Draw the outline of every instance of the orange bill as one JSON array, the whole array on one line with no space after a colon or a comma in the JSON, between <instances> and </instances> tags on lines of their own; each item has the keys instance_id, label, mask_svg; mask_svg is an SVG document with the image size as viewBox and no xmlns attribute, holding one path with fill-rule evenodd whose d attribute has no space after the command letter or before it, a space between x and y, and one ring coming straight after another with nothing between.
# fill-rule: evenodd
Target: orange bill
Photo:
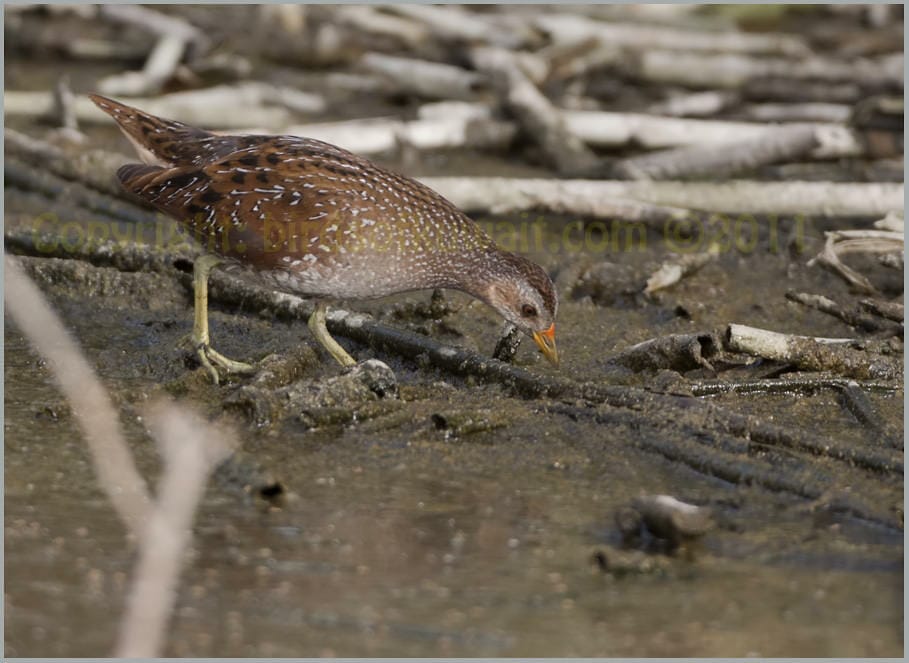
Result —
<instances>
[{"instance_id":1,"label":"orange bill","mask_svg":"<svg viewBox=\"0 0 909 663\"><path fill-rule=\"evenodd\" d=\"M553 323L548 330L540 332L536 331L532 331L532 337L548 361L557 367L559 364L559 358L556 346L555 337L555 324Z\"/></svg>"}]
</instances>

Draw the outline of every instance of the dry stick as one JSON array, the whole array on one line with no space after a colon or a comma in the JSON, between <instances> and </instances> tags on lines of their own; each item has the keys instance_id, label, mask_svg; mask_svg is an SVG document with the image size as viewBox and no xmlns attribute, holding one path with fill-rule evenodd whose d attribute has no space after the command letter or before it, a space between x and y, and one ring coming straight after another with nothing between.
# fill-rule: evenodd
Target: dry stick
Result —
<instances>
[{"instance_id":1,"label":"dry stick","mask_svg":"<svg viewBox=\"0 0 909 663\"><path fill-rule=\"evenodd\" d=\"M143 94L156 94L171 79L182 60L188 44L184 38L177 34L165 34L160 37L147 59L142 71L129 71L104 77L97 82L97 89L106 95L124 95L131 96Z\"/></svg>"},{"instance_id":2,"label":"dry stick","mask_svg":"<svg viewBox=\"0 0 909 663\"><path fill-rule=\"evenodd\" d=\"M366 53L361 58L358 64L367 71L381 76L392 83L401 91L428 97L446 99L473 99L484 84L484 80L479 74L452 65L411 58L393 56L380 53Z\"/></svg>"},{"instance_id":3,"label":"dry stick","mask_svg":"<svg viewBox=\"0 0 909 663\"><path fill-rule=\"evenodd\" d=\"M824 389L842 389L851 384L858 384L864 389L889 393L899 391L902 387L896 382L866 381L857 381L849 378L833 377L817 375L794 376L775 379L754 379L731 381L727 379L690 382L688 386L692 394L699 397L731 393L755 394L810 393Z\"/></svg>"},{"instance_id":4,"label":"dry stick","mask_svg":"<svg viewBox=\"0 0 909 663\"><path fill-rule=\"evenodd\" d=\"M430 150L464 148L499 149L506 147L512 140L516 132L516 126L512 123L484 117L471 117L463 114L458 116L422 118L416 120L404 121L392 118L381 118L290 126L283 129L283 133L313 138L334 144L357 153L370 155L390 152L403 144L422 150Z\"/></svg>"},{"instance_id":5,"label":"dry stick","mask_svg":"<svg viewBox=\"0 0 909 663\"><path fill-rule=\"evenodd\" d=\"M690 146L704 148L711 146L719 147L753 139L767 139L780 130L811 129L817 144L810 149L814 158L835 158L861 156L865 151L863 144L853 129L840 124L813 122L772 125L761 123L724 120L664 117L639 113L625 113L585 110L561 110L561 114L569 130L589 145L612 148L632 145L652 149L659 149Z\"/></svg>"},{"instance_id":6,"label":"dry stick","mask_svg":"<svg viewBox=\"0 0 909 663\"><path fill-rule=\"evenodd\" d=\"M386 11L400 14L417 21L426 26L436 39L451 41L462 41L470 43L483 42L507 48L518 48L525 40L526 32L519 30L505 30L496 22L495 17L488 17L470 12L460 7L406 4L397 4L384 7Z\"/></svg>"},{"instance_id":7,"label":"dry stick","mask_svg":"<svg viewBox=\"0 0 909 663\"><path fill-rule=\"evenodd\" d=\"M416 21L387 14L374 7L368 6L347 6L336 6L334 13L335 18L339 23L349 25L358 31L396 39L413 49L426 43L430 36L427 28Z\"/></svg>"},{"instance_id":8,"label":"dry stick","mask_svg":"<svg viewBox=\"0 0 909 663\"><path fill-rule=\"evenodd\" d=\"M785 296L789 300L831 315L841 320L850 326L857 327L865 331L874 332L884 330L894 332L898 331L897 326L888 323L880 319L851 310L846 310L836 302L822 295L788 291Z\"/></svg>"},{"instance_id":9,"label":"dry stick","mask_svg":"<svg viewBox=\"0 0 909 663\"><path fill-rule=\"evenodd\" d=\"M128 157L117 153L95 150L83 152L78 155L70 154L51 144L31 137L8 128L4 130L4 156L7 160L14 157L30 164L35 172L47 172L69 180L75 180L94 189L122 198L126 195L114 176L117 168L128 161Z\"/></svg>"},{"instance_id":10,"label":"dry stick","mask_svg":"<svg viewBox=\"0 0 909 663\"><path fill-rule=\"evenodd\" d=\"M561 173L575 173L588 172L599 163L598 157L567 129L566 124L559 112L526 75L513 54L503 49L481 48L472 51L471 58L475 67L489 75L497 88L505 104L531 138L536 141L547 157Z\"/></svg>"},{"instance_id":11,"label":"dry stick","mask_svg":"<svg viewBox=\"0 0 909 663\"><path fill-rule=\"evenodd\" d=\"M222 85L152 97L136 97L129 99L129 103L149 113L209 129L235 130L247 127L262 126L273 132L289 123L292 116L288 110L301 113L319 113L325 110L326 101L321 95L299 91L292 88L251 81L237 84ZM51 93L39 92L6 91L4 112L8 115L31 116L36 112L47 112L53 107ZM77 120L93 124L113 124L113 120L86 97L80 96L74 99L73 112ZM237 106L242 106L243 112L237 113Z\"/></svg>"},{"instance_id":12,"label":"dry stick","mask_svg":"<svg viewBox=\"0 0 909 663\"><path fill-rule=\"evenodd\" d=\"M70 403L91 452L91 458L101 486L108 496L117 514L131 533L139 537L150 512L150 499L144 480L136 469L120 428L118 415L105 389L58 318L53 312L38 287L25 275L15 258L4 256L5 284L5 303L10 315L38 352L48 360L54 379Z\"/></svg>"},{"instance_id":13,"label":"dry stick","mask_svg":"<svg viewBox=\"0 0 909 663\"><path fill-rule=\"evenodd\" d=\"M743 116L750 121L767 122L808 122L847 123L852 113L852 106L845 104L823 103L816 102L812 103L773 103L753 104L746 106L742 109Z\"/></svg>"},{"instance_id":14,"label":"dry stick","mask_svg":"<svg viewBox=\"0 0 909 663\"><path fill-rule=\"evenodd\" d=\"M729 89L741 88L754 79L771 77L840 83L844 81L858 83L862 88L875 89L901 88L903 80L902 66L903 58L901 52L874 59L852 58L846 61L829 58L813 57L794 60L783 58L761 58L729 53L712 54L648 49L640 53L638 61L629 66L628 74L655 83L670 83L712 89L722 88Z\"/></svg>"},{"instance_id":15,"label":"dry stick","mask_svg":"<svg viewBox=\"0 0 909 663\"><path fill-rule=\"evenodd\" d=\"M664 101L653 104L647 108L647 114L657 116L686 117L709 117L739 103L740 99L736 93L725 91L706 91L674 96Z\"/></svg>"},{"instance_id":16,"label":"dry stick","mask_svg":"<svg viewBox=\"0 0 909 663\"><path fill-rule=\"evenodd\" d=\"M902 434L892 430L874 411L873 407L858 382L850 381L840 388L845 407L851 412L860 423L869 427L874 434L874 438L878 443L891 448L902 450L904 445Z\"/></svg>"},{"instance_id":17,"label":"dry stick","mask_svg":"<svg viewBox=\"0 0 909 663\"><path fill-rule=\"evenodd\" d=\"M875 253L886 254L895 253L902 254L904 247L904 232L887 230L846 230L825 232L826 239L823 251L808 262L809 266L817 263L837 273L853 286L865 294L874 294L878 291L866 277L844 263L839 257L852 253Z\"/></svg>"},{"instance_id":18,"label":"dry stick","mask_svg":"<svg viewBox=\"0 0 909 663\"><path fill-rule=\"evenodd\" d=\"M215 466L229 454L229 445L237 446L228 431L212 429L203 418L175 406L159 405L148 418L165 460L165 470L158 487L158 499L141 539L140 555L121 628L115 656L126 658L149 658L160 656L167 622L174 604L181 563L190 540L190 529L197 505L203 496L208 477Z\"/></svg>"},{"instance_id":19,"label":"dry stick","mask_svg":"<svg viewBox=\"0 0 909 663\"><path fill-rule=\"evenodd\" d=\"M860 305L865 309L877 315L902 324L904 320L904 304L896 302L890 302L867 298L860 300Z\"/></svg>"},{"instance_id":20,"label":"dry stick","mask_svg":"<svg viewBox=\"0 0 909 663\"><path fill-rule=\"evenodd\" d=\"M732 31L709 31L685 30L645 24L600 21L573 14L556 13L539 15L535 21L537 27L558 42L570 42L593 38L607 44L636 49L662 49L675 51L714 52L733 52L763 54L781 54L801 57L811 53L808 44L799 37L781 34L757 34Z\"/></svg>"},{"instance_id":21,"label":"dry stick","mask_svg":"<svg viewBox=\"0 0 909 663\"><path fill-rule=\"evenodd\" d=\"M823 217L879 217L891 210L903 210L903 184L894 183L768 182L741 180L720 183L706 182L641 182L478 177L427 177L419 179L465 210L486 212L540 210L609 218L611 213L622 219L615 210L623 206L610 203L614 198L626 203L633 200L637 205L695 209L728 214L786 214Z\"/></svg>"},{"instance_id":22,"label":"dry stick","mask_svg":"<svg viewBox=\"0 0 909 663\"><path fill-rule=\"evenodd\" d=\"M613 164L611 170L616 177L641 180L659 180L701 177L708 175L718 175L731 176L738 173L752 171L765 165L802 159L808 157L818 144L815 129L797 126L768 130L764 137L751 138L720 145L692 146L623 159Z\"/></svg>"},{"instance_id":23,"label":"dry stick","mask_svg":"<svg viewBox=\"0 0 909 663\"><path fill-rule=\"evenodd\" d=\"M761 77L746 81L741 91L742 97L754 101L777 101L787 103L803 102L808 103L835 103L851 105L867 97L861 86L855 82L841 82L813 81L801 79L792 79L781 76Z\"/></svg>"},{"instance_id":24,"label":"dry stick","mask_svg":"<svg viewBox=\"0 0 909 663\"><path fill-rule=\"evenodd\" d=\"M792 364L801 370L832 372L847 377L863 379L899 379L903 373L903 363L901 358L891 357L855 349L850 346L855 339L829 339L785 334L732 323L727 329L725 342L728 350Z\"/></svg>"},{"instance_id":25,"label":"dry stick","mask_svg":"<svg viewBox=\"0 0 909 663\"><path fill-rule=\"evenodd\" d=\"M14 157L7 157L4 170L4 176L6 185L40 193L52 198L69 202L86 209L133 223L154 226L162 222L167 217L91 189L79 183L59 177L25 163Z\"/></svg>"},{"instance_id":26,"label":"dry stick","mask_svg":"<svg viewBox=\"0 0 909 663\"><path fill-rule=\"evenodd\" d=\"M696 253L679 255L665 262L648 278L643 292L648 295L676 284L685 277L694 273L710 262L716 260L719 254L719 248L718 244L712 244L707 251Z\"/></svg>"}]
</instances>

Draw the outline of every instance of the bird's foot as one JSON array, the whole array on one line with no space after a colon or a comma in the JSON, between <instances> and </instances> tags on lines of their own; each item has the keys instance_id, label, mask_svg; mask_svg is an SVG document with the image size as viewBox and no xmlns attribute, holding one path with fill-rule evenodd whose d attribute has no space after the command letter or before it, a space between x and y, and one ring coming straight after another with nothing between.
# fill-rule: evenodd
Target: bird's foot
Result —
<instances>
[{"instance_id":1,"label":"bird's foot","mask_svg":"<svg viewBox=\"0 0 909 663\"><path fill-rule=\"evenodd\" d=\"M257 372L257 368L250 364L230 359L216 351L207 344L197 346L196 351L200 361L211 377L215 385L219 384L220 378L218 368L227 374L251 375Z\"/></svg>"},{"instance_id":2,"label":"bird's foot","mask_svg":"<svg viewBox=\"0 0 909 663\"><path fill-rule=\"evenodd\" d=\"M223 355L212 348L207 340L201 340L192 335L185 339L195 353L200 363L209 375L215 385L220 384L221 372L228 374L250 375L257 372L257 367L247 363L233 360Z\"/></svg>"}]
</instances>

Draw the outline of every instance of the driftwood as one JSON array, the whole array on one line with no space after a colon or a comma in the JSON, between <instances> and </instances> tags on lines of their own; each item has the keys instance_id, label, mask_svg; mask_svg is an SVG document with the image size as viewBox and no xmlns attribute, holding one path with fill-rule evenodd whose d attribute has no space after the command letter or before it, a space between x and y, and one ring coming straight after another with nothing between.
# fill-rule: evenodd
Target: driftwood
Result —
<instances>
[{"instance_id":1,"label":"driftwood","mask_svg":"<svg viewBox=\"0 0 909 663\"><path fill-rule=\"evenodd\" d=\"M774 103L752 104L744 107L741 112L746 120L761 122L809 122L846 123L850 118L852 111L852 106L845 104L825 103L816 102L812 103Z\"/></svg>"},{"instance_id":2,"label":"driftwood","mask_svg":"<svg viewBox=\"0 0 909 663\"><path fill-rule=\"evenodd\" d=\"M752 139L771 139L774 132L783 130L812 129L817 142L812 151L813 158L835 158L861 155L864 151L862 143L852 130L842 125L819 123L794 123L777 127L759 123L652 116L638 113L614 113L602 111L586 111L564 110L562 114L570 131L589 145L600 147L618 147L632 144L651 149L688 146L706 147L711 146L728 146L734 151L736 143Z\"/></svg>"},{"instance_id":3,"label":"driftwood","mask_svg":"<svg viewBox=\"0 0 909 663\"><path fill-rule=\"evenodd\" d=\"M635 371L667 369L682 372L700 368L715 371L709 360L720 351L722 345L718 337L711 333L695 333L693 334L677 334L662 336L639 343L610 358L609 363L626 367Z\"/></svg>"},{"instance_id":4,"label":"driftwood","mask_svg":"<svg viewBox=\"0 0 909 663\"><path fill-rule=\"evenodd\" d=\"M128 72L103 78L98 83L98 90L105 94L133 96L158 92L173 75L189 49L198 56L210 47L210 40L201 30L179 18L137 5L103 5L98 7L98 17L137 27L157 36L158 40L148 57L142 70L137 72Z\"/></svg>"},{"instance_id":5,"label":"driftwood","mask_svg":"<svg viewBox=\"0 0 909 663\"><path fill-rule=\"evenodd\" d=\"M899 379L904 371L901 358L879 354L854 348L855 341L851 339L830 339L790 335L732 323L727 330L724 344L730 351L743 353L771 360L789 363L801 370L829 372L846 377L861 379Z\"/></svg>"},{"instance_id":6,"label":"driftwood","mask_svg":"<svg viewBox=\"0 0 909 663\"><path fill-rule=\"evenodd\" d=\"M712 245L707 251L691 254L684 254L664 263L648 278L644 290L644 294L650 294L672 286L685 277L696 272L703 266L716 259L719 254L719 245Z\"/></svg>"},{"instance_id":7,"label":"driftwood","mask_svg":"<svg viewBox=\"0 0 909 663\"><path fill-rule=\"evenodd\" d=\"M530 37L529 30L505 30L500 22L501 17L481 17L466 11L459 6L449 6L400 4L383 7L385 11L405 16L422 24L439 40L473 43L480 42L508 48L517 48Z\"/></svg>"},{"instance_id":8,"label":"driftwood","mask_svg":"<svg viewBox=\"0 0 909 663\"><path fill-rule=\"evenodd\" d=\"M799 127L795 126L766 131L765 136L716 145L686 147L623 159L612 165L611 172L617 177L642 180L673 179L723 175L730 176L743 172L751 171L768 164L796 160L806 157L818 146L815 130L811 127Z\"/></svg>"},{"instance_id":9,"label":"driftwood","mask_svg":"<svg viewBox=\"0 0 909 663\"><path fill-rule=\"evenodd\" d=\"M489 75L497 86L507 108L517 119L526 133L539 145L547 159L553 163L559 172L576 174L589 171L600 161L579 139L571 134L559 113L522 70L514 56L504 49L482 48L472 51L472 60L475 67Z\"/></svg>"},{"instance_id":10,"label":"driftwood","mask_svg":"<svg viewBox=\"0 0 909 663\"><path fill-rule=\"evenodd\" d=\"M653 104L647 108L647 114L657 116L684 117L708 117L714 115L739 102L739 98L737 94L727 91L705 91L685 94L674 96L664 101Z\"/></svg>"},{"instance_id":11,"label":"driftwood","mask_svg":"<svg viewBox=\"0 0 909 663\"><path fill-rule=\"evenodd\" d=\"M451 65L428 61L387 55L379 53L365 53L359 61L360 67L371 73L378 75L393 83L401 91L426 97L446 99L472 99L483 88L484 79L476 73Z\"/></svg>"},{"instance_id":12,"label":"driftwood","mask_svg":"<svg viewBox=\"0 0 909 663\"><path fill-rule=\"evenodd\" d=\"M856 82L839 81L816 81L800 79L793 79L781 76L764 76L746 81L740 91L743 98L753 101L776 101L786 103L822 103L853 104L864 98L865 94L860 84Z\"/></svg>"},{"instance_id":13,"label":"driftwood","mask_svg":"<svg viewBox=\"0 0 909 663\"><path fill-rule=\"evenodd\" d=\"M902 432L893 430L880 419L859 383L850 381L840 389L843 405L862 424L870 429L876 436L876 441L882 446L902 450L904 445Z\"/></svg>"},{"instance_id":14,"label":"driftwood","mask_svg":"<svg viewBox=\"0 0 909 663\"><path fill-rule=\"evenodd\" d=\"M396 39L411 48L417 48L429 40L430 32L426 26L417 21L407 18L390 15L373 6L361 6L345 5L335 7L334 15L338 22L349 25L362 32Z\"/></svg>"},{"instance_id":15,"label":"driftwood","mask_svg":"<svg viewBox=\"0 0 909 663\"><path fill-rule=\"evenodd\" d=\"M261 125L274 131L291 120L288 110L301 113L321 113L327 105L322 95L303 92L290 88L255 82L246 82L234 85L223 85L148 98L132 98L124 101L149 113L210 129L233 129ZM30 115L51 113L54 101L52 93L7 91L5 112L9 115ZM72 105L74 116L77 120L95 124L109 124L113 121L86 97L79 96L74 99ZM236 106L244 108L242 113L237 113Z\"/></svg>"},{"instance_id":16,"label":"driftwood","mask_svg":"<svg viewBox=\"0 0 909 663\"><path fill-rule=\"evenodd\" d=\"M692 395L700 397L731 393L752 394L784 394L796 392L809 394L826 389L840 390L851 384L859 384L862 389L884 393L892 393L902 388L898 381L857 381L851 378L833 377L826 375L794 375L789 374L777 379L750 379L742 380L718 379L691 381L687 385Z\"/></svg>"},{"instance_id":17,"label":"driftwood","mask_svg":"<svg viewBox=\"0 0 909 663\"><path fill-rule=\"evenodd\" d=\"M895 333L899 332L899 327L879 318L865 314L855 310L846 309L833 300L821 295L790 291L785 294L787 299L836 317L851 326L859 328L865 331L874 332L886 330Z\"/></svg>"},{"instance_id":18,"label":"driftwood","mask_svg":"<svg viewBox=\"0 0 909 663\"><path fill-rule=\"evenodd\" d=\"M839 275L863 294L874 294L878 291L866 277L844 263L840 257L851 253L902 254L904 247L904 235L902 231L882 230L845 230L825 232L826 239L823 251L810 261L808 265L819 264L828 268Z\"/></svg>"},{"instance_id":19,"label":"driftwood","mask_svg":"<svg viewBox=\"0 0 909 663\"><path fill-rule=\"evenodd\" d=\"M904 304L896 302L890 302L867 298L860 300L860 304L864 309L882 317L902 324L904 320Z\"/></svg>"},{"instance_id":20,"label":"driftwood","mask_svg":"<svg viewBox=\"0 0 909 663\"><path fill-rule=\"evenodd\" d=\"M816 57L801 58L797 60L765 57L760 58L737 54L708 54L650 49L640 53L638 62L629 68L630 72L646 81L663 84L670 83L710 89L738 89L755 79L775 77L839 83L844 81L857 84L867 90L898 88L902 86L902 54L896 54L872 59L854 58L847 61Z\"/></svg>"},{"instance_id":21,"label":"driftwood","mask_svg":"<svg viewBox=\"0 0 909 663\"><path fill-rule=\"evenodd\" d=\"M463 116L446 117L435 117L406 121L390 118L383 118L288 126L282 133L313 138L334 144L360 154L370 155L391 152L405 145L422 150L466 148L500 149L506 147L512 140L517 130L513 124L488 118ZM248 130L247 133L259 133Z\"/></svg>"},{"instance_id":22,"label":"driftwood","mask_svg":"<svg viewBox=\"0 0 909 663\"><path fill-rule=\"evenodd\" d=\"M724 182L633 182L586 180L554 180L527 178L427 177L420 180L447 197L462 209L474 211L520 211L536 209L607 218L614 216L620 218L616 210L622 208L611 201L633 201L638 205L695 209L728 214L785 214L824 217L879 217L890 211L903 209L903 185L891 183L764 182L743 180Z\"/></svg>"},{"instance_id":23,"label":"driftwood","mask_svg":"<svg viewBox=\"0 0 909 663\"><path fill-rule=\"evenodd\" d=\"M810 48L804 40L793 35L775 34L750 34L730 30L709 32L693 30L682 30L652 25L615 22L604 22L577 15L559 13L538 15L534 21L537 27L558 42L573 42L594 38L605 44L634 49L655 49L688 52L719 52L787 55L801 57L810 54Z\"/></svg>"}]
</instances>

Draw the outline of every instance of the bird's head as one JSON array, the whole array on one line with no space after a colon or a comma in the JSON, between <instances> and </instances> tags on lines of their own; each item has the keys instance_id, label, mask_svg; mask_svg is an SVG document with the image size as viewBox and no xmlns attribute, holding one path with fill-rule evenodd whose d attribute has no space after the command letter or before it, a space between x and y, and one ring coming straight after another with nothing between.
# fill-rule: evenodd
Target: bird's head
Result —
<instances>
[{"instance_id":1,"label":"bird's head","mask_svg":"<svg viewBox=\"0 0 909 663\"><path fill-rule=\"evenodd\" d=\"M558 305L558 299L552 280L539 265L523 257L503 251L497 251L492 256L493 266L491 279L486 282L482 298L508 321L532 337L546 358L558 367L559 359L555 339L555 321Z\"/></svg>"}]
</instances>

